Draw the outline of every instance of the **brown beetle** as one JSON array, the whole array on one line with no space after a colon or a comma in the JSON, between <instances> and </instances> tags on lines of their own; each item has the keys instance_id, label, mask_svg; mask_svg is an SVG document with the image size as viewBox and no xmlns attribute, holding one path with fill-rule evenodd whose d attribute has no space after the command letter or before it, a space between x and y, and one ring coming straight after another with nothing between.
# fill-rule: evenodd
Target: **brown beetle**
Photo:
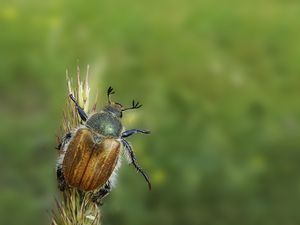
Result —
<instances>
[{"instance_id":1,"label":"brown beetle","mask_svg":"<svg viewBox=\"0 0 300 225\"><path fill-rule=\"evenodd\" d=\"M58 160L57 167L57 176L59 183L59 187L62 191L68 186L75 187L83 191L93 191L93 201L100 203L101 199L110 192L116 172L120 164L120 154L123 149L134 166L143 176L147 182L150 190L151 184L147 176L138 164L131 146L125 138L133 134L140 133L147 134L151 131L134 129L123 131L124 129L120 120L124 111L131 109L136 109L142 106L138 102L132 101L132 107L124 108L121 104L112 102L109 96L115 92L110 86L107 92L108 98L108 105L101 111L88 116L78 104L73 95L69 95L74 103L80 117L85 123L74 131L65 135L58 147L62 153Z\"/></svg>"}]
</instances>

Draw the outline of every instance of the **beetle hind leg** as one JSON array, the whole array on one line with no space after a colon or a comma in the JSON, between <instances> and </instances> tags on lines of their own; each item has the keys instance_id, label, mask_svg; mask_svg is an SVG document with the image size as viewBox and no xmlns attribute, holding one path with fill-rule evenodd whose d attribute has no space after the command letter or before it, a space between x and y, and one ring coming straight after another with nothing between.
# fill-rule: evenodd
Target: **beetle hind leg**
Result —
<instances>
[{"instance_id":1,"label":"beetle hind leg","mask_svg":"<svg viewBox=\"0 0 300 225\"><path fill-rule=\"evenodd\" d=\"M126 151L127 151L128 156L130 159L131 163L135 168L144 178L148 185L149 190L151 190L152 187L151 184L150 180L147 175L138 164L134 153L130 144L123 138L122 137L122 142L124 146Z\"/></svg>"},{"instance_id":2,"label":"beetle hind leg","mask_svg":"<svg viewBox=\"0 0 300 225\"><path fill-rule=\"evenodd\" d=\"M92 201L98 205L98 206L102 206L103 204L103 200L110 192L112 188L111 186L111 182L109 180L104 186L99 189L99 191L98 191L92 195Z\"/></svg>"}]
</instances>

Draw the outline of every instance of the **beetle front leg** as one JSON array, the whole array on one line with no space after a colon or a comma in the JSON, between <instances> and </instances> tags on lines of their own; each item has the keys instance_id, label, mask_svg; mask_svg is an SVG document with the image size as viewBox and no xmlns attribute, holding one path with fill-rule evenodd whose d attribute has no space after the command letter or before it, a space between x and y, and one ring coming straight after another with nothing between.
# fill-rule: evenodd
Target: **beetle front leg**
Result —
<instances>
[{"instance_id":1,"label":"beetle front leg","mask_svg":"<svg viewBox=\"0 0 300 225\"><path fill-rule=\"evenodd\" d=\"M111 186L111 182L109 181L98 191L92 195L92 201L98 205L100 206L103 205L103 200L110 192L112 188Z\"/></svg>"},{"instance_id":2,"label":"beetle front leg","mask_svg":"<svg viewBox=\"0 0 300 225\"><path fill-rule=\"evenodd\" d=\"M125 147L125 151L126 149L131 160L131 162L138 172L140 172L148 184L149 190L151 190L151 183L147 175L138 164L135 156L131 146L127 141L128 140L122 139L122 142Z\"/></svg>"},{"instance_id":3,"label":"beetle front leg","mask_svg":"<svg viewBox=\"0 0 300 225\"><path fill-rule=\"evenodd\" d=\"M137 133L148 134L150 134L150 131L146 130L132 129L131 130L127 130L122 133L121 137L124 138L125 138Z\"/></svg>"},{"instance_id":4,"label":"beetle front leg","mask_svg":"<svg viewBox=\"0 0 300 225\"><path fill-rule=\"evenodd\" d=\"M69 96L71 99L75 104L75 106L79 115L82 120L82 121L86 121L88 117L86 113L84 111L79 105L77 101L73 95L71 93Z\"/></svg>"}]
</instances>

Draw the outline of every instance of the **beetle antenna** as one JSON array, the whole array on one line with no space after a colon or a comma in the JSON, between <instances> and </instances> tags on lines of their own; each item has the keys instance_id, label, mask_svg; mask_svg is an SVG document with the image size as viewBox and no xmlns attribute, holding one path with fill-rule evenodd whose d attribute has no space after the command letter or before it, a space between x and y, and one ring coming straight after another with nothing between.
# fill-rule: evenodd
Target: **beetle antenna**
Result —
<instances>
[{"instance_id":1,"label":"beetle antenna","mask_svg":"<svg viewBox=\"0 0 300 225\"><path fill-rule=\"evenodd\" d=\"M124 111L132 109L137 109L143 106L141 105L143 104L138 103L140 102L135 102L135 100L132 101L132 106L121 110Z\"/></svg>"},{"instance_id":2,"label":"beetle antenna","mask_svg":"<svg viewBox=\"0 0 300 225\"><path fill-rule=\"evenodd\" d=\"M111 100L110 96L113 94L115 94L115 92L111 86L110 86L107 91L108 104L109 103L110 105L112 101Z\"/></svg>"}]
</instances>

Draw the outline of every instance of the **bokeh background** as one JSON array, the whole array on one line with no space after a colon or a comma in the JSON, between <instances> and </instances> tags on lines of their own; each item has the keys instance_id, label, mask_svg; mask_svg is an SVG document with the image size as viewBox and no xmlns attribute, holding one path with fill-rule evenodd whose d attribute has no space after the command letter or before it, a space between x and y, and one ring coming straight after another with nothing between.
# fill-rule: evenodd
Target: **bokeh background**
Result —
<instances>
[{"instance_id":1,"label":"bokeh background","mask_svg":"<svg viewBox=\"0 0 300 225\"><path fill-rule=\"evenodd\" d=\"M149 192L143 178L125 163L120 171L118 185L103 205L103 224L118 225L190 224L223 225L257 224L270 225L292 225L300 223L300 75L300 2L275 0L257 1L189 1L140 1L136 0L112 1L29 1L14 0L0 2L0 216L0 224L47 224L54 197L57 193L54 169L56 154L54 147L61 120L67 92L65 78L66 68L70 75L75 75L78 64L83 75L89 63L90 69L92 93L99 93L99 107L105 103L105 91L110 84L116 91L115 99L129 105L133 97L145 105L141 110L125 114L126 127L148 128L152 130L151 136L137 135L129 139L134 146L139 162L150 175L153 183L153 191Z\"/></svg>"}]
</instances>

